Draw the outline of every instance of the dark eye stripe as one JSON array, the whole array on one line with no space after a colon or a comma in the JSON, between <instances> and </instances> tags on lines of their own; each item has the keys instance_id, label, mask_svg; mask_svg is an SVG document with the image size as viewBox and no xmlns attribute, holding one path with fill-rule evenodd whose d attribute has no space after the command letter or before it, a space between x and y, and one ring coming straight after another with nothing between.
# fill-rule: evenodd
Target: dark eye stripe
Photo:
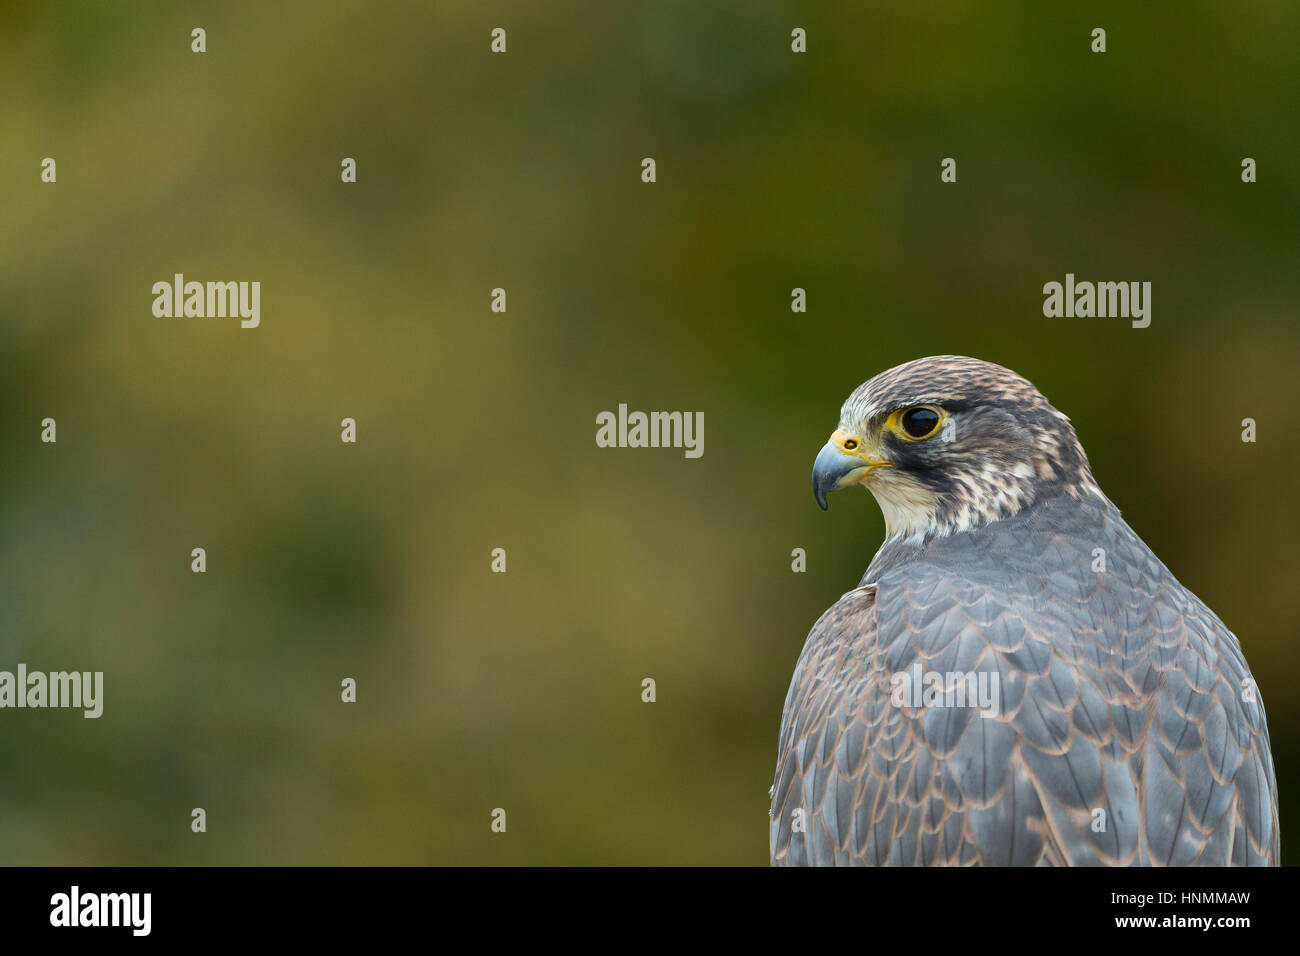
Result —
<instances>
[{"instance_id":1,"label":"dark eye stripe","mask_svg":"<svg viewBox=\"0 0 1300 956\"><path fill-rule=\"evenodd\" d=\"M915 439L921 439L929 436L937 429L940 419L938 414L929 408L917 407L906 410L901 417L900 423L907 435Z\"/></svg>"}]
</instances>

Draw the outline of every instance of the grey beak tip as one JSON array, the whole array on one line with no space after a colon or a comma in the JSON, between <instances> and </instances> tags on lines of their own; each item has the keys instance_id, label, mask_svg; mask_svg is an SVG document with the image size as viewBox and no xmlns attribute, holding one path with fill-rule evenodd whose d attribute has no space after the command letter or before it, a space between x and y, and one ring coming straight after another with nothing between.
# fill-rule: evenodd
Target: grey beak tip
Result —
<instances>
[{"instance_id":1,"label":"grey beak tip","mask_svg":"<svg viewBox=\"0 0 1300 956\"><path fill-rule=\"evenodd\" d=\"M838 480L844 471L842 457L836 450L828 444L821 449L814 463L812 477L812 488L817 502L823 511L828 510L827 495L836 488Z\"/></svg>"}]
</instances>

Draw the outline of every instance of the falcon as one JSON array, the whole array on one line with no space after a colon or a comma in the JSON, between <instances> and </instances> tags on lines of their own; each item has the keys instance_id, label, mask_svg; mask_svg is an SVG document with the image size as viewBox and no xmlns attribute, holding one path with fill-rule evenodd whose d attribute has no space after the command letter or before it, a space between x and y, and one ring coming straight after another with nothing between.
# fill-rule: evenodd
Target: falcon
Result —
<instances>
[{"instance_id":1,"label":"falcon","mask_svg":"<svg viewBox=\"0 0 1300 956\"><path fill-rule=\"evenodd\" d=\"M813 493L824 510L828 493L858 484L870 489L884 514L886 537L857 588L844 595L814 624L798 660L782 714L770 823L770 853L775 865L1107 865L1278 865L1279 856L1277 792L1263 705L1237 639L1207 606L1177 581L1099 488L1070 422L1029 381L1009 369L966 356L922 358L879 374L851 394L813 467Z\"/></svg>"}]
</instances>

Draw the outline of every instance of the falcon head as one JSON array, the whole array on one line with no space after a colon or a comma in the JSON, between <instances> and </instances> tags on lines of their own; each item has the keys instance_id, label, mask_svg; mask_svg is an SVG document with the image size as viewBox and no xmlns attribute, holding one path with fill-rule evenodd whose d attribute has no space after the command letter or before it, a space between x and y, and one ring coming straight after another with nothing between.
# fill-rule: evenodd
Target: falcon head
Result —
<instances>
[{"instance_id":1,"label":"falcon head","mask_svg":"<svg viewBox=\"0 0 1300 956\"><path fill-rule=\"evenodd\" d=\"M1055 409L1029 381L1005 367L963 356L937 356L915 360L879 374L855 390L842 406L839 425L816 458L813 474L814 494L824 510L828 492L861 483L873 493L883 511L888 538L932 537L970 529L1017 512L1044 498L1063 493L1079 498L1088 493L1100 495L1083 450L1067 417Z\"/></svg>"}]
</instances>

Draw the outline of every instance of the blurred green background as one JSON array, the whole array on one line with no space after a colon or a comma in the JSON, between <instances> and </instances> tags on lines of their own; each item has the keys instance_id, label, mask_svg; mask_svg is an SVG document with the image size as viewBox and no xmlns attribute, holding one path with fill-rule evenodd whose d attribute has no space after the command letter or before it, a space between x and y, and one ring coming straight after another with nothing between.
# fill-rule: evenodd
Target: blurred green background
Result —
<instances>
[{"instance_id":1,"label":"blurred green background","mask_svg":"<svg viewBox=\"0 0 1300 956\"><path fill-rule=\"evenodd\" d=\"M1016 368L1072 417L1102 486L1168 566L1239 634L1267 706L1282 799L1283 849L1297 812L1297 422L1300 7L1293 3L778 3L774 2L464 3L5 3L0 19L0 668L104 670L105 712L0 711L0 864L766 863L768 801L780 711L795 659L810 625L864 570L884 531L869 494L847 494L823 515L810 494L810 466L851 389L880 370L925 354L966 353ZM596 448L595 414L619 406L705 412L705 455ZM1041 286L1065 276L1153 282L1153 322L1043 318ZM178 271L195 280L260 280L262 323L153 317L151 284ZM507 28L508 54L489 54L489 30ZM338 701L345 676L359 680L358 704ZM358 184L340 183L342 157L357 158ZM207 548L208 573L190 573L190 549ZM190 808L207 809L208 833L190 833ZM1092 27L1108 30L1108 53L1089 52ZM58 184L39 182L43 157L58 160ZM793 287L808 289L808 314L789 311ZM358 420L358 444L338 440L344 416ZM1258 160L1258 184L1240 182L1242 157ZM809 53L789 52L793 27L807 29ZM40 443L43 417L58 420L58 444ZM957 158L958 183L941 184L939 162ZM507 548L508 573L489 573L494 547ZM208 53L190 53L192 27L206 28ZM658 161L658 183L639 181L644 156ZM496 286L508 290L507 314L488 310ZM641 678L657 680L658 702L641 703ZM790 572L794 547L808 550L807 574ZM1239 440L1246 416L1258 420L1258 443ZM489 830L494 807L508 810L506 834Z\"/></svg>"}]
</instances>

